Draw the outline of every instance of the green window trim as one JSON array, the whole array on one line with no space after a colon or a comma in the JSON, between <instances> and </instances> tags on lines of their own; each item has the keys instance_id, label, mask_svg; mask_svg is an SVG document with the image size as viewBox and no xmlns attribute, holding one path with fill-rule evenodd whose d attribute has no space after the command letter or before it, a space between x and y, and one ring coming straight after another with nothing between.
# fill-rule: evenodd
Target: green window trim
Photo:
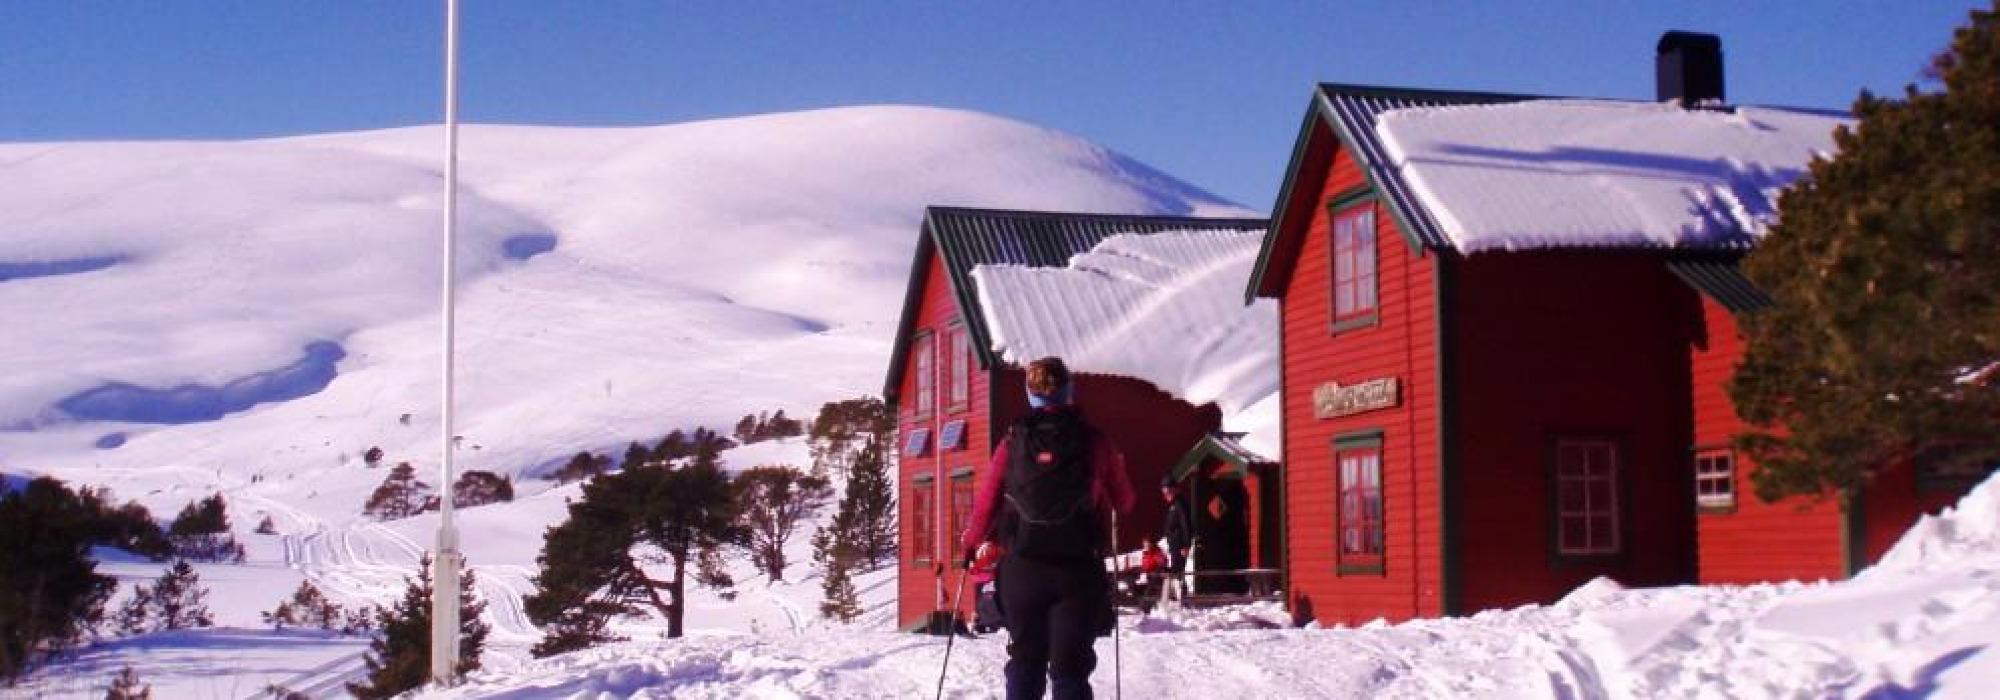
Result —
<instances>
[{"instance_id":1,"label":"green window trim","mask_svg":"<svg viewBox=\"0 0 2000 700\"><path fill-rule=\"evenodd\" d=\"M962 480L972 478L974 474L975 468L971 466L964 466L953 470L948 474L948 478L952 480Z\"/></svg>"},{"instance_id":2,"label":"green window trim","mask_svg":"<svg viewBox=\"0 0 2000 700\"><path fill-rule=\"evenodd\" d=\"M1335 484L1335 572L1337 576L1386 576L1386 563L1388 554L1386 485L1381 482L1386 473L1383 456L1386 431L1380 428L1369 428L1337 434L1330 442L1334 454ZM1339 477L1339 456L1341 452L1372 451L1376 457L1376 482L1377 498L1380 499L1382 552L1372 557L1357 554L1355 560L1349 560L1341 553L1343 524L1340 504L1343 497L1341 491L1343 485Z\"/></svg>"},{"instance_id":3,"label":"green window trim","mask_svg":"<svg viewBox=\"0 0 2000 700\"><path fill-rule=\"evenodd\" d=\"M1369 208L1370 229L1380 228L1373 205L1377 199L1373 187L1365 184L1344 191L1327 199L1328 226L1327 230L1330 261L1327 273L1329 277L1329 334L1334 335L1379 325L1381 315L1379 251L1370 251L1369 257L1374 267L1369 276L1373 284L1371 304L1365 311L1344 317L1340 316L1337 302L1340 284L1337 274L1340 251L1337 233L1338 220L1348 212L1365 206ZM1368 238L1371 245L1376 245L1378 231L1370 230Z\"/></svg>"}]
</instances>

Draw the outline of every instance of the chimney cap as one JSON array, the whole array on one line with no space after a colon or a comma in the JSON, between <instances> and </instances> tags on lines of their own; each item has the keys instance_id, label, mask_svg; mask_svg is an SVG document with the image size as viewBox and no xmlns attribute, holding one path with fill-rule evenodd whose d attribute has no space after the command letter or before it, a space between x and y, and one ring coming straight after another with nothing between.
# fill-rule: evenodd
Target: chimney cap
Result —
<instances>
[{"instance_id":1,"label":"chimney cap","mask_svg":"<svg viewBox=\"0 0 2000 700\"><path fill-rule=\"evenodd\" d=\"M1694 49L1719 52L1721 48L1721 39L1714 34L1681 30L1669 30L1662 34L1656 46L1656 53L1664 53L1676 49Z\"/></svg>"}]
</instances>

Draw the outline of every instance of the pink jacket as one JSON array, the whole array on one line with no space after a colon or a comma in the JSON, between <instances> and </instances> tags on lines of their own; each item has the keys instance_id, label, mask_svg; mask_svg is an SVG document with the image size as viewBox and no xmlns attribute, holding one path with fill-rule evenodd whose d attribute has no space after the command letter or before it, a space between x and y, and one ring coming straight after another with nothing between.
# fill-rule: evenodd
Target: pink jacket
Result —
<instances>
[{"instance_id":1,"label":"pink jacket","mask_svg":"<svg viewBox=\"0 0 2000 700\"><path fill-rule=\"evenodd\" d=\"M1122 515L1130 515L1135 499L1123 455L1109 438L1101 434L1093 442L1090 460L1093 477L1092 492L1093 502L1100 508L1110 507ZM1002 440L993 455L989 468L980 477L974 500L970 528L960 535L966 551L972 553L984 538L1004 492L1004 478L1009 459L1008 441ZM1039 410L1074 410L1066 407Z\"/></svg>"}]
</instances>

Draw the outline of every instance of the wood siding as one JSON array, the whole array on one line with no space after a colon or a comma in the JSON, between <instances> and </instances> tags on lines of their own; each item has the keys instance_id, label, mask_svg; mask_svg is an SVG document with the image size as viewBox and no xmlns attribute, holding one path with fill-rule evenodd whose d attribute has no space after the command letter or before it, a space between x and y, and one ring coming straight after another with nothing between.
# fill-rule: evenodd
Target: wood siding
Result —
<instances>
[{"instance_id":1,"label":"wood siding","mask_svg":"<svg viewBox=\"0 0 2000 700\"><path fill-rule=\"evenodd\" d=\"M1606 575L1628 585L1650 586L1690 582L1694 576L1694 536L1687 338L1699 303L1693 292L1667 272L1655 256L1628 253L1536 251L1480 254L1453 260L1456 289L1451 320L1459 347L1453 372L1460 417L1459 513L1461 590L1467 611L1553 601L1595 576ZM1558 554L1555 531L1554 447L1561 438L1607 440L1616 445L1619 546L1614 554L1570 558Z\"/></svg>"},{"instance_id":2,"label":"wood siding","mask_svg":"<svg viewBox=\"0 0 2000 700\"><path fill-rule=\"evenodd\" d=\"M894 446L899 455L911 430L919 428L930 429L930 447L923 456L898 458L899 542L910 543L917 527L932 531L936 552L925 565L913 564L915 552L902 551L898 563L898 625L920 622L926 614L949 606L958 560L962 558L956 535L947 531L952 528L951 474L967 467L983 472L992 446L988 434L990 375L975 365L969 368L968 402L954 409L949 398L949 372L959 358L951 357L949 335L960 315L939 258L930 256L914 333L932 332L937 355L934 406L929 412L920 412L917 402L917 359L914 352L905 360L897 409L898 433ZM912 516L912 506L907 497L919 474L930 474L935 517L924 523ZM944 424L961 419L967 423L964 445L961 449L941 450L937 446ZM965 608L970 609L970 593L966 594Z\"/></svg>"},{"instance_id":3,"label":"wood siding","mask_svg":"<svg viewBox=\"0 0 2000 700\"><path fill-rule=\"evenodd\" d=\"M1310 217L1289 218L1309 226L1281 295L1283 402L1285 563L1290 605L1298 618L1356 625L1381 616L1394 620L1442 614L1444 598L1439 517L1435 273L1436 258L1419 256L1408 245L1387 208L1374 199L1358 206L1375 207L1378 310L1375 324L1332 334L1330 220L1326 202L1366 184L1356 163L1344 149L1335 152L1325 173L1299 173L1300 186L1310 186ZM1332 445L1335 436L1360 431L1381 431L1386 546L1382 573L1340 575L1336 561L1336 483ZM1346 384L1391 377L1401 384L1396 407L1325 420L1314 417L1313 389L1331 381Z\"/></svg>"},{"instance_id":4,"label":"wood siding","mask_svg":"<svg viewBox=\"0 0 2000 700\"><path fill-rule=\"evenodd\" d=\"M1737 584L1792 580L1838 579L1845 575L1843 520L1838 499L1790 497L1771 504L1756 497L1751 479L1755 464L1745 454L1733 451L1736 491L1734 511L1698 514L1699 582ZM1710 298L1701 298L1703 324L1691 345L1692 403L1695 430L1693 449L1724 448L1748 428L1735 411L1726 389L1744 347L1732 313Z\"/></svg>"}]
</instances>

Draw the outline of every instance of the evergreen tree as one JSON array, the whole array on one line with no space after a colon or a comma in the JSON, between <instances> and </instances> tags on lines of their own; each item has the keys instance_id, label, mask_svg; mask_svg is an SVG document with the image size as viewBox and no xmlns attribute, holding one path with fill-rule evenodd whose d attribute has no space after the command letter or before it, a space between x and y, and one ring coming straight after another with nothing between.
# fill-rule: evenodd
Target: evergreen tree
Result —
<instances>
[{"instance_id":1,"label":"evergreen tree","mask_svg":"<svg viewBox=\"0 0 2000 700\"><path fill-rule=\"evenodd\" d=\"M267 535L278 534L274 522L271 516L266 513L260 520L254 531L257 534L263 534Z\"/></svg>"},{"instance_id":2,"label":"evergreen tree","mask_svg":"<svg viewBox=\"0 0 2000 700\"><path fill-rule=\"evenodd\" d=\"M890 475L891 466L886 457L888 435L871 435L864 440L855 460L834 522L840 537L853 546L856 558L872 569L895 559L897 551L897 520L895 494Z\"/></svg>"},{"instance_id":3,"label":"evergreen tree","mask_svg":"<svg viewBox=\"0 0 2000 700\"><path fill-rule=\"evenodd\" d=\"M688 457L692 454L691 445L685 432L679 429L675 429L667 434L655 447L653 453L654 460L663 463Z\"/></svg>"},{"instance_id":4,"label":"evergreen tree","mask_svg":"<svg viewBox=\"0 0 2000 700\"><path fill-rule=\"evenodd\" d=\"M754 563L773 581L782 581L786 563L784 550L800 523L814 516L833 496L832 488L827 480L808 475L791 466L761 466L740 473L734 481L738 503L748 535L747 544Z\"/></svg>"},{"instance_id":5,"label":"evergreen tree","mask_svg":"<svg viewBox=\"0 0 2000 700\"><path fill-rule=\"evenodd\" d=\"M379 466L381 461L384 457L384 451L378 446L373 446L364 452L363 457L365 465L369 468L375 468Z\"/></svg>"},{"instance_id":6,"label":"evergreen tree","mask_svg":"<svg viewBox=\"0 0 2000 700\"><path fill-rule=\"evenodd\" d=\"M540 656L570 650L613 639L606 631L610 617L650 610L667 619L669 638L682 636L685 611L685 583L691 561L702 548L739 539L729 479L712 459L698 459L685 467L647 466L600 477L585 484L582 499L570 504L568 519L547 531L538 563L537 590L524 603L530 619L545 628L545 638L533 651ZM670 567L666 579L656 578L645 566L649 563L664 563Z\"/></svg>"},{"instance_id":7,"label":"evergreen tree","mask_svg":"<svg viewBox=\"0 0 2000 700\"><path fill-rule=\"evenodd\" d=\"M55 479L44 477L0 494L0 681L16 678L44 656L59 653L77 642L104 617L103 606L115 588L115 579L95 573L96 564L88 557L96 517L75 494Z\"/></svg>"},{"instance_id":8,"label":"evergreen tree","mask_svg":"<svg viewBox=\"0 0 2000 700\"><path fill-rule=\"evenodd\" d=\"M747 414L736 423L734 434L738 440L746 444L754 443L758 438L759 421L755 415Z\"/></svg>"},{"instance_id":9,"label":"evergreen tree","mask_svg":"<svg viewBox=\"0 0 2000 700\"><path fill-rule=\"evenodd\" d=\"M365 503L363 513L381 520L391 520L410 517L421 513L432 496L430 486L416 478L414 466L407 462L401 462L395 466Z\"/></svg>"},{"instance_id":10,"label":"evergreen tree","mask_svg":"<svg viewBox=\"0 0 2000 700\"><path fill-rule=\"evenodd\" d=\"M816 471L839 474L844 478L863 441L872 436L887 436L894 427L884 402L872 397L861 397L824 404L813 421L806 435Z\"/></svg>"},{"instance_id":11,"label":"evergreen tree","mask_svg":"<svg viewBox=\"0 0 2000 700\"><path fill-rule=\"evenodd\" d=\"M697 557L697 565L694 577L699 585L718 591L719 597L725 601L733 601L736 597L734 577L728 571L719 546L709 545L701 548Z\"/></svg>"},{"instance_id":12,"label":"evergreen tree","mask_svg":"<svg viewBox=\"0 0 2000 700\"><path fill-rule=\"evenodd\" d=\"M429 678L432 599L431 557L427 553L421 560L416 578L408 579L404 596L390 609L378 610L377 617L379 631L364 659L368 672L364 682L347 684L347 689L354 697L369 700L390 698L421 686ZM461 596L459 658L453 669L459 677L480 668L480 658L489 627L480 617L486 605L477 598L474 574L468 569L461 571Z\"/></svg>"},{"instance_id":13,"label":"evergreen tree","mask_svg":"<svg viewBox=\"0 0 2000 700\"><path fill-rule=\"evenodd\" d=\"M1729 390L1741 415L1759 428L1738 441L1760 466L1754 477L1758 494L1768 500L1790 494L1853 493L1883 465L1913 459L1926 469L1979 469L2000 459L2000 387L1969 377L2000 360L2000 86L2000 4L1993 10L1977 10L1929 71L1944 89L1928 93L1909 86L1900 100L1861 94L1853 108L1860 122L1833 135L1840 152L1830 160L1819 160L1779 201L1782 218L1743 263L1744 272L1773 299L1770 307L1740 319L1747 350Z\"/></svg>"},{"instance_id":14,"label":"evergreen tree","mask_svg":"<svg viewBox=\"0 0 2000 700\"><path fill-rule=\"evenodd\" d=\"M550 476L560 484L588 479L606 471L609 467L608 458L592 454L586 451L580 451Z\"/></svg>"},{"instance_id":15,"label":"evergreen tree","mask_svg":"<svg viewBox=\"0 0 2000 700\"><path fill-rule=\"evenodd\" d=\"M234 540L223 494L217 493L207 498L186 504L168 530L175 554L179 557L204 561L241 560L243 554L241 546Z\"/></svg>"},{"instance_id":16,"label":"evergreen tree","mask_svg":"<svg viewBox=\"0 0 2000 700\"><path fill-rule=\"evenodd\" d=\"M142 683L133 669L128 665L114 678L105 696L105 700L151 700L151 690L150 685Z\"/></svg>"},{"instance_id":17,"label":"evergreen tree","mask_svg":"<svg viewBox=\"0 0 2000 700\"><path fill-rule=\"evenodd\" d=\"M208 590L201 585L198 573L184 560L177 560L152 586L150 593L154 622L159 630L175 630L213 626L213 617L206 605Z\"/></svg>"},{"instance_id":18,"label":"evergreen tree","mask_svg":"<svg viewBox=\"0 0 2000 700\"><path fill-rule=\"evenodd\" d=\"M862 612L857 592L852 581L852 572L861 563L853 544L837 538L838 530L837 526L826 526L819 529L813 537L814 560L823 567L821 616L841 622L851 622Z\"/></svg>"},{"instance_id":19,"label":"evergreen tree","mask_svg":"<svg viewBox=\"0 0 2000 700\"><path fill-rule=\"evenodd\" d=\"M644 467L653 462L652 453L636 441L629 444L628 448L620 465L620 470L631 470Z\"/></svg>"},{"instance_id":20,"label":"evergreen tree","mask_svg":"<svg viewBox=\"0 0 2000 700\"><path fill-rule=\"evenodd\" d=\"M283 601L273 610L261 613L263 621L280 629L290 626L328 630L344 629L348 615L339 605L329 599L310 581L302 581L289 600Z\"/></svg>"},{"instance_id":21,"label":"evergreen tree","mask_svg":"<svg viewBox=\"0 0 2000 700\"><path fill-rule=\"evenodd\" d=\"M461 474L455 485L453 492L454 505L463 508L513 500L514 494L511 479L489 471L469 470Z\"/></svg>"}]
</instances>

